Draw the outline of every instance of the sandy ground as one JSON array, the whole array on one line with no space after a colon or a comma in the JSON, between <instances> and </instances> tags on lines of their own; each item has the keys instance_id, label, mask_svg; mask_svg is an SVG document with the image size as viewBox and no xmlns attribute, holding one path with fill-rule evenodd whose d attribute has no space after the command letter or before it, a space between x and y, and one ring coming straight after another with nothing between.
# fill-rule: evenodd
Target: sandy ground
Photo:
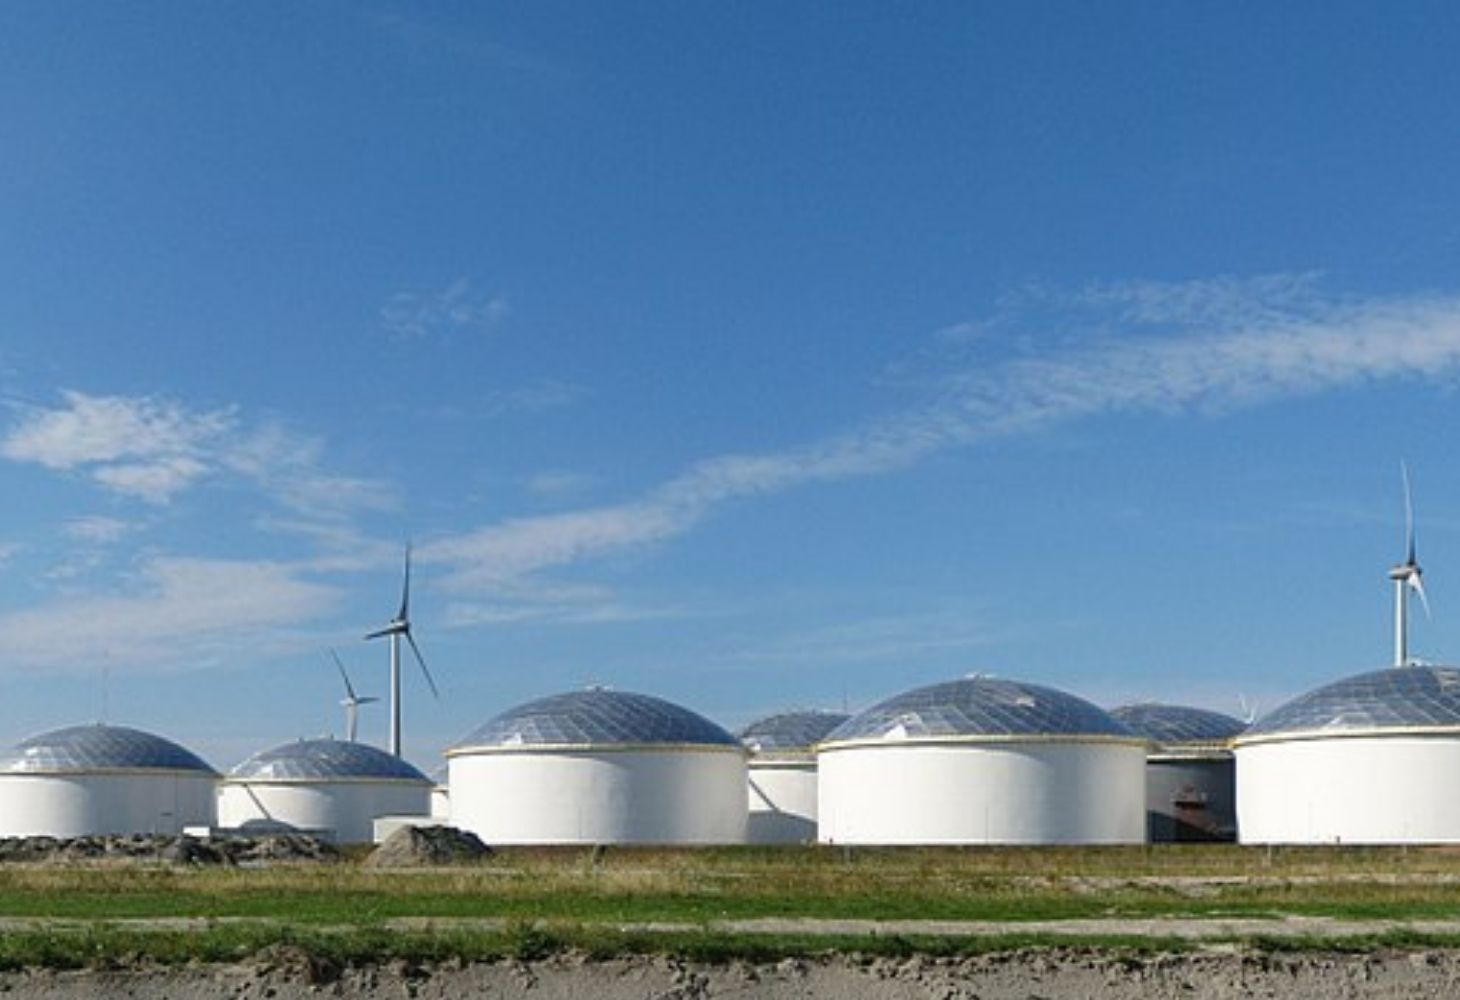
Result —
<instances>
[{"instance_id":1,"label":"sandy ground","mask_svg":"<svg viewBox=\"0 0 1460 1000\"><path fill-rule=\"evenodd\" d=\"M1083 953L1024 952L967 959L862 960L848 956L822 960L790 960L770 965L701 966L657 958L590 963L568 957L533 964L505 963L431 969L396 967L342 970L312 967L301 957L280 956L241 966L78 973L37 972L0 975L0 994L27 1000L78 1000L101 997L165 1000L287 1000L323 997L378 998L520 998L524 1000L686 1000L721 998L864 1000L1137 1000L1232 1000L1269 997L1290 1000L1339 1000L1343 998L1428 998L1460 995L1460 952L1383 953L1368 955L1267 955L1216 951L1137 960Z\"/></svg>"},{"instance_id":2,"label":"sandy ground","mask_svg":"<svg viewBox=\"0 0 1460 1000\"><path fill-rule=\"evenodd\" d=\"M1220 942L1258 937L1329 939L1339 943L1345 938L1372 938L1396 932L1460 938L1460 920L1352 920L1287 915L1269 918L1159 917L1144 919L1109 918L1005 922L930 920L883 921L850 919L764 918L693 923L659 922L613 924L612 928L626 932L673 933L707 932L740 935L794 935L836 937L881 936L996 937L1013 935L1083 939L1102 936L1180 939L1195 942ZM181 932L203 930L213 925L276 924L273 918L233 917L132 918L99 921L77 918L0 917L0 933L42 930L82 930L101 925L133 931ZM504 931L513 923L501 918L447 918L423 917L386 920L383 927L404 932ZM355 929L352 925L311 925L313 931L347 933Z\"/></svg>"}]
</instances>

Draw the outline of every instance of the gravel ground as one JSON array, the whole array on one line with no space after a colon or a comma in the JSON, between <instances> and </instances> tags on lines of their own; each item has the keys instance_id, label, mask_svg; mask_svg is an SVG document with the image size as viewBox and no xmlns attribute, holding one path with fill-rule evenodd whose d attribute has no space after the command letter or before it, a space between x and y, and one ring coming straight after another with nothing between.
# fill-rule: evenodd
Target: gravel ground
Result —
<instances>
[{"instance_id":1,"label":"gravel ground","mask_svg":"<svg viewBox=\"0 0 1460 1000\"><path fill-rule=\"evenodd\" d=\"M521 998L525 1000L693 1000L719 998L866 1000L1186 1000L1393 998L1445 997L1460 994L1460 952L1379 953L1367 955L1271 955L1216 951L1135 959L1081 952L1055 953L1040 951L957 959L861 960L851 955L822 960L789 960L770 965L700 966L657 957L592 963L570 957L529 964L503 963L429 969L399 966L364 969L338 969L314 965L302 955L274 955L246 965L162 970L139 969L81 973L28 972L0 976L0 994L28 1000L80 1000L99 996L164 1000L288 1000L326 996L358 998Z\"/></svg>"}]
</instances>

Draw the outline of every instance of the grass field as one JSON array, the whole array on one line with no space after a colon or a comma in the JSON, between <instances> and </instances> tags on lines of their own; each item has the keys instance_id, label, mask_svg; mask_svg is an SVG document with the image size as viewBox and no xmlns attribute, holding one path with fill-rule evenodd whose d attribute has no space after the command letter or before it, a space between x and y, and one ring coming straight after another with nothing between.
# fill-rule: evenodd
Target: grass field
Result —
<instances>
[{"instance_id":1,"label":"grass field","mask_svg":"<svg viewBox=\"0 0 1460 1000\"><path fill-rule=\"evenodd\" d=\"M0 938L0 966L110 961L119 955L143 955L158 961L235 958L270 945L287 944L351 961L360 958L462 959L547 954L570 947L598 955L664 950L689 956L763 958L847 948L874 954L955 953L1057 944L1126 949L1182 948L1181 941L1122 934L1116 920L1159 917L1276 919L1296 915L1348 920L1460 920L1460 851L1441 849L1260 849L1214 846L1164 846L1145 848L938 849L736 848L701 850L502 850L475 867L381 872L355 864L246 870L149 867L0 867L0 918L28 918ZM747 936L711 930L710 922L770 918L981 921L1000 924L999 932L971 938L799 935L795 931ZM1020 927L1033 921L1109 919L1112 931L1057 941ZM386 923L404 918L495 919L497 927L404 933ZM1373 939L1354 938L1341 947L1402 943L1454 948L1460 937L1390 932ZM201 917L206 923L187 932L126 922ZM1264 943L1257 935L1245 943L1272 948L1335 947L1294 937ZM641 926L654 923L674 925L656 933Z\"/></svg>"},{"instance_id":2,"label":"grass field","mask_svg":"<svg viewBox=\"0 0 1460 1000\"><path fill-rule=\"evenodd\" d=\"M377 871L354 864L249 870L156 868L0 867L0 917L129 918L158 917L275 917L299 924L370 924L401 917L480 917L597 922L697 921L769 917L1023 921L1106 917L1315 915L1355 919L1385 917L1460 919L1460 852L1443 849L1259 849L1213 846L1142 848L940 849L732 848L694 851L645 849L501 851L475 867L418 871Z\"/></svg>"}]
</instances>

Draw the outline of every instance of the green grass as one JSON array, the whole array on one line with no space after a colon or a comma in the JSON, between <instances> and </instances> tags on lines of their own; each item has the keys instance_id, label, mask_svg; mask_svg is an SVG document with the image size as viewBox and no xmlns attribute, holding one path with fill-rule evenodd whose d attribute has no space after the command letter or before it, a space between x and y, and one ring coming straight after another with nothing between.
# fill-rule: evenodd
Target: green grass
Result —
<instances>
[{"instance_id":1,"label":"green grass","mask_svg":"<svg viewBox=\"0 0 1460 1000\"><path fill-rule=\"evenodd\" d=\"M180 917L278 919L295 926L348 925L364 928L404 917L483 918L605 925L656 921L690 923L763 917L980 920L1015 923L1039 920L1174 916L1268 917L1289 914L1357 919L1460 919L1460 851L1350 848L1286 850L1173 846L1156 848L936 849L736 848L705 850L642 849L505 851L472 868L426 871L376 871L352 864L257 870L193 870L160 868L0 867L0 916L84 919Z\"/></svg>"}]
</instances>

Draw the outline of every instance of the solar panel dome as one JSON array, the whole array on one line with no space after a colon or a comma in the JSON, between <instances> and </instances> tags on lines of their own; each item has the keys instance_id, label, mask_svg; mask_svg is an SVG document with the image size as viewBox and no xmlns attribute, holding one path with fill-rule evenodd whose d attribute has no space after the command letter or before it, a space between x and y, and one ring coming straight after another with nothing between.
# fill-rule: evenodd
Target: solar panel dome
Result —
<instances>
[{"instance_id":1,"label":"solar panel dome","mask_svg":"<svg viewBox=\"0 0 1460 1000\"><path fill-rule=\"evenodd\" d=\"M1110 709L1111 716L1135 733L1162 747L1186 747L1220 745L1224 744L1246 728L1243 722L1226 714L1193 707L1152 703L1137 703Z\"/></svg>"},{"instance_id":2,"label":"solar panel dome","mask_svg":"<svg viewBox=\"0 0 1460 1000\"><path fill-rule=\"evenodd\" d=\"M1062 735L1134 740L1138 737L1103 709L1074 695L1037 684L990 677L974 676L922 687L896 695L852 717L827 735L823 743L912 739L940 739L949 740L992 737L1024 737Z\"/></svg>"},{"instance_id":3,"label":"solar panel dome","mask_svg":"<svg viewBox=\"0 0 1460 1000\"><path fill-rule=\"evenodd\" d=\"M1295 698L1260 719L1240 736L1241 742L1299 734L1355 734L1388 730L1460 730L1460 668L1435 666L1410 666L1382 669L1341 679Z\"/></svg>"},{"instance_id":4,"label":"solar panel dome","mask_svg":"<svg viewBox=\"0 0 1460 1000\"><path fill-rule=\"evenodd\" d=\"M739 740L718 725L688 709L656 697L601 688L594 688L541 698L510 709L487 721L452 747L450 753L472 749L581 748L654 745L676 746L701 745L740 747Z\"/></svg>"},{"instance_id":5,"label":"solar panel dome","mask_svg":"<svg viewBox=\"0 0 1460 1000\"><path fill-rule=\"evenodd\" d=\"M27 738L0 755L0 773L45 775L132 771L172 771L216 775L216 771L199 757L183 747L162 737L132 728L100 724L92 724L61 728Z\"/></svg>"},{"instance_id":6,"label":"solar panel dome","mask_svg":"<svg viewBox=\"0 0 1460 1000\"><path fill-rule=\"evenodd\" d=\"M808 751L838 726L850 718L849 714L815 710L775 714L751 723L738 733L741 742L751 751L759 753L790 753Z\"/></svg>"},{"instance_id":7,"label":"solar panel dome","mask_svg":"<svg viewBox=\"0 0 1460 1000\"><path fill-rule=\"evenodd\" d=\"M429 779L419 770L404 760L368 744L330 739L309 739L292 741L258 752L232 769L228 777L234 781L291 782L378 781L385 780L429 783Z\"/></svg>"}]
</instances>

